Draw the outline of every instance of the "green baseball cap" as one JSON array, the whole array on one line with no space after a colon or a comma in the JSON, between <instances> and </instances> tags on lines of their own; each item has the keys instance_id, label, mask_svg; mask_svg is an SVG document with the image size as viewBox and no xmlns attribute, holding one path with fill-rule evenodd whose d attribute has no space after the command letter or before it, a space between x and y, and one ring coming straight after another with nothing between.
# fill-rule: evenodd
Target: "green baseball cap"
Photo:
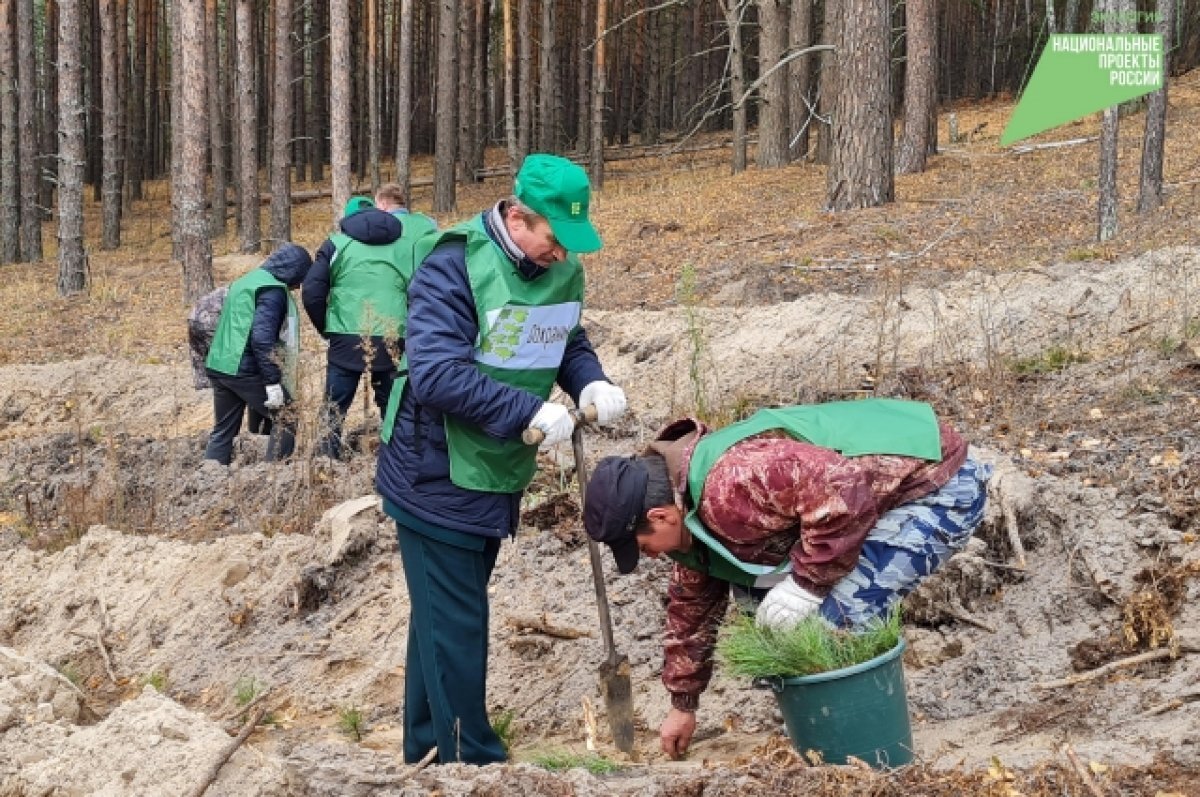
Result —
<instances>
[{"instance_id":1,"label":"green baseball cap","mask_svg":"<svg viewBox=\"0 0 1200 797\"><path fill-rule=\"evenodd\" d=\"M516 177L514 195L525 205L546 219L559 243L569 252L583 253L598 251L602 246L601 239L588 218L590 186L586 171L566 158L548 154L532 154L526 157Z\"/></svg>"}]
</instances>

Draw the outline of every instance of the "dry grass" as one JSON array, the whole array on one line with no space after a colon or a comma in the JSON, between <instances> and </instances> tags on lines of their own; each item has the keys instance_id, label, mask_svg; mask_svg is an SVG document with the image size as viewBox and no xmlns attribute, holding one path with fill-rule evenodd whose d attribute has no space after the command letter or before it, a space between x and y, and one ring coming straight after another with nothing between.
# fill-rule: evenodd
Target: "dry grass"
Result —
<instances>
[{"instance_id":1,"label":"dry grass","mask_svg":"<svg viewBox=\"0 0 1200 797\"><path fill-rule=\"evenodd\" d=\"M823 213L825 169L807 164L729 176L727 149L610 162L604 189L594 201L594 214L607 244L603 252L587 258L590 305L601 308L656 307L675 302L678 278L685 264L695 269L698 296L704 301L729 281L747 279L768 299L789 298L815 290L859 287L872 278L861 266L894 264L915 279L975 268L1004 271L1060 260L1112 259L1171 244L1194 243L1194 222L1200 207L1200 69L1171 83L1168 147L1165 165L1168 199L1162 211L1143 220L1134 214L1143 113L1124 119L1121 138L1121 234L1103 247L1094 242L1097 150L1094 144L1016 154L997 145L1013 103L999 101L947 109L940 122L943 149L925 173L898 179L895 204L842 214ZM162 182L146 185L146 199L135 204L123 230L123 248L114 252L99 252L99 206L89 202L84 212L92 282L88 294L66 300L56 296L55 227L45 224L46 262L7 266L0 296L7 312L0 316L0 364L48 362L95 352L140 362L184 362L186 354L179 266L170 260L169 187ZM295 241L313 250L328 233L332 210L327 199L295 205L292 215ZM237 256L232 221L229 233L214 242L217 281L228 281L259 261ZM506 180L459 186L459 218L472 214L508 191ZM1046 133L1024 144L1096 135L1097 116ZM946 113L956 112L960 131L978 130L969 141L949 143L946 133ZM429 210L432 190L424 186L414 190L413 207ZM413 169L418 177L432 174L431 158L417 158ZM487 163L499 166L505 156L499 149L488 151Z\"/></svg>"}]
</instances>

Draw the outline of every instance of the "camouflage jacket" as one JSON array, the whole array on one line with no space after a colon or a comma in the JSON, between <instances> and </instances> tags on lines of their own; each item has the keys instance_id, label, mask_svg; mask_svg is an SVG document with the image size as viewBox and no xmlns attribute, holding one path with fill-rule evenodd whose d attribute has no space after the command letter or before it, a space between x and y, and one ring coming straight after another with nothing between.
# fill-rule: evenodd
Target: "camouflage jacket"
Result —
<instances>
[{"instance_id":1,"label":"camouflage jacket","mask_svg":"<svg viewBox=\"0 0 1200 797\"><path fill-rule=\"evenodd\" d=\"M780 433L760 435L735 444L718 459L705 478L699 517L716 538L743 562L775 565L789 556L797 583L820 596L828 593L835 583L854 569L865 537L884 512L941 488L960 469L967 455L967 441L952 428L940 423L942 458L938 463L903 456L873 455L848 458L833 450L797 440ZM669 582L663 680L677 709L694 710L711 676L716 632L728 605L729 584L676 563ZM650 448L665 456L685 506L693 505L686 493L688 465L697 440L708 431L701 422L689 419L670 424Z\"/></svg>"}]
</instances>

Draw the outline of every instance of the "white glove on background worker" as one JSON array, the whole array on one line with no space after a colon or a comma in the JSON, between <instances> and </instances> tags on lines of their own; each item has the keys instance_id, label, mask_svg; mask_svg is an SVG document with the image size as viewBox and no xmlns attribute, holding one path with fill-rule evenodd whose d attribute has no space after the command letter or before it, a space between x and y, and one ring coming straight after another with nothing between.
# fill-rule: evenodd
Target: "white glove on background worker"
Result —
<instances>
[{"instance_id":1,"label":"white glove on background worker","mask_svg":"<svg viewBox=\"0 0 1200 797\"><path fill-rule=\"evenodd\" d=\"M597 414L597 423L603 426L614 421L624 413L627 405L625 393L621 388L606 381L594 381L585 386L580 394L579 407L584 408L590 405L596 406Z\"/></svg>"},{"instance_id":2,"label":"white glove on background worker","mask_svg":"<svg viewBox=\"0 0 1200 797\"><path fill-rule=\"evenodd\" d=\"M285 394L283 388L279 383L265 386L266 394L266 399L263 405L268 409L278 409L284 406L285 400Z\"/></svg>"},{"instance_id":3,"label":"white glove on background worker","mask_svg":"<svg viewBox=\"0 0 1200 797\"><path fill-rule=\"evenodd\" d=\"M758 608L756 615L757 625L779 631L789 630L798 624L805 618L818 610L823 600L797 584L789 574L784 580L770 589Z\"/></svg>"},{"instance_id":4,"label":"white glove on background worker","mask_svg":"<svg viewBox=\"0 0 1200 797\"><path fill-rule=\"evenodd\" d=\"M544 440L540 443L540 447L548 447L570 439L575 426L574 421L567 407L559 403L547 401L543 403L541 407L531 420L528 426L538 429L544 433Z\"/></svg>"}]
</instances>

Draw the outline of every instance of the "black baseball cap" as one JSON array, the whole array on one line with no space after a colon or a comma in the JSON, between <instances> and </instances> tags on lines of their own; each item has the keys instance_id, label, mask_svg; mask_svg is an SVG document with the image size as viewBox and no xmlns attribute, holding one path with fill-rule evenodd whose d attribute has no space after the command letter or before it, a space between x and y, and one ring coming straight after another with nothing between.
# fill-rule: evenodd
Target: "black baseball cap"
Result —
<instances>
[{"instance_id":1,"label":"black baseball cap","mask_svg":"<svg viewBox=\"0 0 1200 797\"><path fill-rule=\"evenodd\" d=\"M640 555L635 529L643 515L646 489L649 477L647 466L636 457L620 457L612 456L601 459L594 470L586 492L584 515L585 528L591 539L607 544L611 550L619 572L626 575L636 569Z\"/></svg>"}]
</instances>

